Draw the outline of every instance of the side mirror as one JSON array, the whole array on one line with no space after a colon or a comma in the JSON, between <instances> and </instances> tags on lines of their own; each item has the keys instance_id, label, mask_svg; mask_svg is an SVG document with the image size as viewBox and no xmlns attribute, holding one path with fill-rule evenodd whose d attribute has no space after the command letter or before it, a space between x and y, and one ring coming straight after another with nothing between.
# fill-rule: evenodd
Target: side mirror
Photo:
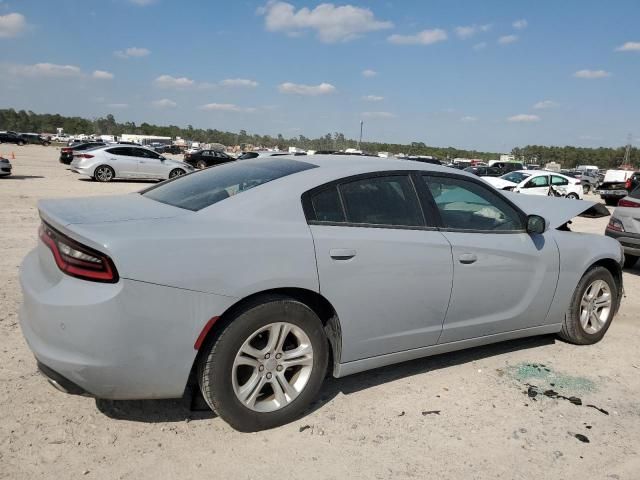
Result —
<instances>
[{"instance_id":1,"label":"side mirror","mask_svg":"<svg viewBox=\"0 0 640 480\"><path fill-rule=\"evenodd\" d=\"M546 228L546 220L542 217L538 215L528 215L527 220L527 233L534 234L541 234L545 232Z\"/></svg>"}]
</instances>

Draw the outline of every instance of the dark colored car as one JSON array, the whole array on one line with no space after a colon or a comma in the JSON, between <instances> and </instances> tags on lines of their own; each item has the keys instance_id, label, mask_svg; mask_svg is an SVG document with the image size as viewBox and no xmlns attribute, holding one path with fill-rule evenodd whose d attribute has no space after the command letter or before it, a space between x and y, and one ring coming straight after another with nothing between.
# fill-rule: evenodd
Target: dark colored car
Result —
<instances>
[{"instance_id":1,"label":"dark colored car","mask_svg":"<svg viewBox=\"0 0 640 480\"><path fill-rule=\"evenodd\" d=\"M500 175L505 175L503 174L509 173L513 171L524 170L523 164L519 162L494 162L491 166L498 169L500 171Z\"/></svg>"},{"instance_id":2,"label":"dark colored car","mask_svg":"<svg viewBox=\"0 0 640 480\"><path fill-rule=\"evenodd\" d=\"M25 139L15 132L8 131L6 132L0 132L0 143L11 143L19 145L23 145L27 143Z\"/></svg>"},{"instance_id":3,"label":"dark colored car","mask_svg":"<svg viewBox=\"0 0 640 480\"><path fill-rule=\"evenodd\" d=\"M601 198L605 201L606 205L613 206L618 205L618 201L626 196L640 185L640 171L636 171L624 181L605 181L600 184L596 193L599 193Z\"/></svg>"},{"instance_id":4,"label":"dark colored car","mask_svg":"<svg viewBox=\"0 0 640 480\"><path fill-rule=\"evenodd\" d=\"M96 147L100 146L104 146L107 144L103 142L86 142L84 143L76 144L70 147L62 147L59 162L67 165L71 163L73 159L74 152L87 150Z\"/></svg>"},{"instance_id":5,"label":"dark colored car","mask_svg":"<svg viewBox=\"0 0 640 480\"><path fill-rule=\"evenodd\" d=\"M501 171L498 168L485 166L471 166L473 167L468 167L464 169L464 171L472 173L478 176L484 176L497 177L502 175Z\"/></svg>"},{"instance_id":6,"label":"dark colored car","mask_svg":"<svg viewBox=\"0 0 640 480\"><path fill-rule=\"evenodd\" d=\"M158 153L174 154L178 154L182 153L182 149L180 146L176 145L165 145L155 148L155 151Z\"/></svg>"},{"instance_id":7,"label":"dark colored car","mask_svg":"<svg viewBox=\"0 0 640 480\"><path fill-rule=\"evenodd\" d=\"M235 161L235 159L224 152L212 150L201 150L193 153L185 153L183 161L188 164L197 168L202 169L217 165Z\"/></svg>"},{"instance_id":8,"label":"dark colored car","mask_svg":"<svg viewBox=\"0 0 640 480\"><path fill-rule=\"evenodd\" d=\"M24 139L26 143L31 144L36 144L46 146L50 145L50 138L41 135L28 133L24 133L19 135L20 137Z\"/></svg>"}]
</instances>

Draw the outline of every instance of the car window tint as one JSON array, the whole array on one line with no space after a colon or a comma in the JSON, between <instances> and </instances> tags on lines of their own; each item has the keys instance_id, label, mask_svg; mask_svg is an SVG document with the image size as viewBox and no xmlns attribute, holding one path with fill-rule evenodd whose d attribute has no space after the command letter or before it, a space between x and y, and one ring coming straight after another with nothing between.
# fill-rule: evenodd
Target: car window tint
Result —
<instances>
[{"instance_id":1,"label":"car window tint","mask_svg":"<svg viewBox=\"0 0 640 480\"><path fill-rule=\"evenodd\" d=\"M107 152L112 154L115 155L128 155L128 148L122 147L114 147L116 148L111 148L106 150Z\"/></svg>"},{"instance_id":2,"label":"car window tint","mask_svg":"<svg viewBox=\"0 0 640 480\"><path fill-rule=\"evenodd\" d=\"M232 196L266 183L286 176L317 167L309 163L283 159L269 159L271 160L248 162L231 162L191 174L178 177L173 180L162 183L141 192L145 197L174 206L194 211L200 210Z\"/></svg>"},{"instance_id":3,"label":"car window tint","mask_svg":"<svg viewBox=\"0 0 640 480\"><path fill-rule=\"evenodd\" d=\"M315 215L315 221L336 222L344 222L345 220L344 213L337 189L335 186L318 193L312 196L311 201Z\"/></svg>"},{"instance_id":4,"label":"car window tint","mask_svg":"<svg viewBox=\"0 0 640 480\"><path fill-rule=\"evenodd\" d=\"M250 159L258 157L258 153L254 152L246 152L244 153L238 157L239 160L243 160Z\"/></svg>"},{"instance_id":5,"label":"car window tint","mask_svg":"<svg viewBox=\"0 0 640 480\"><path fill-rule=\"evenodd\" d=\"M424 222L415 190L408 176L402 175L384 177L375 177L358 180L340 185L340 192L345 206L347 221L353 223L400 226L423 226Z\"/></svg>"},{"instance_id":6,"label":"car window tint","mask_svg":"<svg viewBox=\"0 0 640 480\"><path fill-rule=\"evenodd\" d=\"M525 188L530 188L545 187L549 186L549 183L548 176L544 175L543 176L539 176L535 177L530 180L525 184Z\"/></svg>"},{"instance_id":7,"label":"car window tint","mask_svg":"<svg viewBox=\"0 0 640 480\"><path fill-rule=\"evenodd\" d=\"M567 185L569 184L568 180L562 177L556 175L552 175L551 177L551 181L552 185Z\"/></svg>"},{"instance_id":8,"label":"car window tint","mask_svg":"<svg viewBox=\"0 0 640 480\"><path fill-rule=\"evenodd\" d=\"M488 188L473 182L458 178L423 176L424 180L438 208L444 228L460 230L490 231L503 231L524 230L523 223L517 210L511 206L497 194L493 192Z\"/></svg>"}]
</instances>

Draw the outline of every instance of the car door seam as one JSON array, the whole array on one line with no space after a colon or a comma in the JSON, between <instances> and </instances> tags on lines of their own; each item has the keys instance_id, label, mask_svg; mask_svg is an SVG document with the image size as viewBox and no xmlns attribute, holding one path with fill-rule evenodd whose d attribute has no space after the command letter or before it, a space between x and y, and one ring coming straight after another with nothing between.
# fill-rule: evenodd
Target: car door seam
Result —
<instances>
[{"instance_id":1,"label":"car door seam","mask_svg":"<svg viewBox=\"0 0 640 480\"><path fill-rule=\"evenodd\" d=\"M443 318L440 333L436 342L435 345L439 345L442 336L444 331L444 326L446 322L452 298L455 279L455 264L453 256L453 246L451 242L443 232L439 230L439 232L449 245L450 249L451 263L451 279L450 292L448 301Z\"/></svg>"}]
</instances>

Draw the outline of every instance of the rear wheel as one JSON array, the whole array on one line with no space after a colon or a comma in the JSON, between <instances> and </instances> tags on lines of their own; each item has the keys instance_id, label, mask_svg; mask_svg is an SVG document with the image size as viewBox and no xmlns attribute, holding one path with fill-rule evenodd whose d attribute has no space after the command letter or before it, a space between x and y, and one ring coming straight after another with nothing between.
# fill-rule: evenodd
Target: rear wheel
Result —
<instances>
[{"instance_id":1,"label":"rear wheel","mask_svg":"<svg viewBox=\"0 0 640 480\"><path fill-rule=\"evenodd\" d=\"M590 190L590 185L586 184L583 184L582 189L583 187L583 194L588 194Z\"/></svg>"},{"instance_id":2,"label":"rear wheel","mask_svg":"<svg viewBox=\"0 0 640 480\"><path fill-rule=\"evenodd\" d=\"M241 431L255 431L277 427L295 420L315 398L320 388L326 372L328 360L328 343L319 317L305 304L284 296L270 296L249 305L235 315L217 339L207 346L199 366L198 377L201 390L208 405L222 418L234 428Z\"/></svg>"},{"instance_id":3,"label":"rear wheel","mask_svg":"<svg viewBox=\"0 0 640 480\"><path fill-rule=\"evenodd\" d=\"M633 268L636 264L637 262L639 257L638 256L625 254L624 268L628 268L626 269Z\"/></svg>"},{"instance_id":4,"label":"rear wheel","mask_svg":"<svg viewBox=\"0 0 640 480\"><path fill-rule=\"evenodd\" d=\"M608 329L618 305L618 287L610 271L603 267L598 266L587 271L578 284L574 292L569 309L566 314L560 337L568 342L581 345L594 344L601 340Z\"/></svg>"},{"instance_id":5,"label":"rear wheel","mask_svg":"<svg viewBox=\"0 0 640 480\"><path fill-rule=\"evenodd\" d=\"M185 171L179 168L177 168L170 171L169 176L170 179L173 178L183 175L186 173Z\"/></svg>"},{"instance_id":6,"label":"rear wheel","mask_svg":"<svg viewBox=\"0 0 640 480\"><path fill-rule=\"evenodd\" d=\"M25 144L25 142L23 141L18 141L17 144L19 146L24 146Z\"/></svg>"},{"instance_id":7,"label":"rear wheel","mask_svg":"<svg viewBox=\"0 0 640 480\"><path fill-rule=\"evenodd\" d=\"M204 169L207 168L207 164L204 160L200 160L196 163L196 167L200 169Z\"/></svg>"},{"instance_id":8,"label":"rear wheel","mask_svg":"<svg viewBox=\"0 0 640 480\"><path fill-rule=\"evenodd\" d=\"M579 196L575 193L570 193L566 195L566 198L571 199L579 199Z\"/></svg>"},{"instance_id":9,"label":"rear wheel","mask_svg":"<svg viewBox=\"0 0 640 480\"><path fill-rule=\"evenodd\" d=\"M112 180L115 176L114 169L107 165L99 165L94 171L94 179L100 182L108 182Z\"/></svg>"}]
</instances>

